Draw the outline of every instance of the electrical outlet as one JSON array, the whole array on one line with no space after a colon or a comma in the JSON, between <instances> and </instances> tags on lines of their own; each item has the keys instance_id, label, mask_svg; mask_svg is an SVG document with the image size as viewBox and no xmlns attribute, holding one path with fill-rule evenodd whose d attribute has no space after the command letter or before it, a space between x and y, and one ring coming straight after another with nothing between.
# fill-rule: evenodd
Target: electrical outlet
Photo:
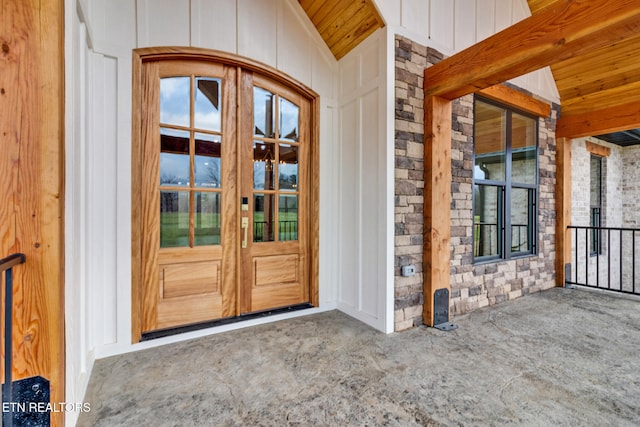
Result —
<instances>
[{"instance_id":1,"label":"electrical outlet","mask_svg":"<svg viewBox=\"0 0 640 427\"><path fill-rule=\"evenodd\" d=\"M413 265L406 265L408 266L404 266L401 268L401 272L402 276L411 276L415 275L416 271L415 266Z\"/></svg>"}]
</instances>

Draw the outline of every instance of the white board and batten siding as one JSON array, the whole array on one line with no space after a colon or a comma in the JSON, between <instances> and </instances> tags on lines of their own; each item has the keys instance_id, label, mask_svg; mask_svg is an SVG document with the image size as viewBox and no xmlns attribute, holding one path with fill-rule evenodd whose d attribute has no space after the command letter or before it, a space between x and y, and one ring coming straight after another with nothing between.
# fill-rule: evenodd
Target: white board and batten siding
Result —
<instances>
[{"instance_id":1,"label":"white board and batten siding","mask_svg":"<svg viewBox=\"0 0 640 427\"><path fill-rule=\"evenodd\" d=\"M105 332L102 343L96 343L98 357L129 350L131 345L130 328L131 307L130 286L130 178L131 100L131 50L138 47L167 46L188 46L208 48L233 53L265 63L282 71L318 92L321 98L320 149L321 163L320 184L324 194L338 193L337 181L332 178L335 165L337 109L337 63L298 4L291 0L237 0L222 2L214 0L101 0L92 2L93 51L98 58L93 67L101 72L105 67L114 73L114 62L116 75L108 78L113 84L106 88L104 80L93 79L91 88L94 92L92 110L97 112L107 108L115 109L115 116L95 114L91 122L94 131L92 145L97 150L115 150L119 176L109 173L93 177L95 188L108 187L108 191L99 192L114 199L94 203L107 207L104 219L118 225L111 237L118 235L116 253L104 254L107 259L114 259L117 270L116 298L101 298L98 303L102 313L116 313L115 318L108 317L109 325L100 325ZM331 240L336 235L323 232L325 226L330 227L337 208L331 197L320 198L320 228L325 241L320 254L320 305L326 307L335 307L337 288L335 245ZM113 281L104 285L114 290ZM96 226L94 232L103 232ZM112 105L104 106L110 100Z\"/></svg>"},{"instance_id":2,"label":"white board and batten siding","mask_svg":"<svg viewBox=\"0 0 640 427\"><path fill-rule=\"evenodd\" d=\"M320 95L320 273L320 310L336 309L340 263L338 256L338 197L340 186L338 175L338 64L297 2L291 0L66 0L67 109L66 238L67 402L81 402L94 359L209 334L214 330L205 330L133 345L131 341L131 178L131 156L132 50L140 47L163 46L190 46L219 50L251 58L276 68L310 87ZM221 331L257 323L247 323L216 329ZM67 416L67 425L73 425L76 417Z\"/></svg>"},{"instance_id":3,"label":"white board and batten siding","mask_svg":"<svg viewBox=\"0 0 640 427\"><path fill-rule=\"evenodd\" d=\"M526 18L531 14L526 0L374 0L389 27L390 32L400 34L426 46L432 47L445 55L450 56ZM512 79L512 83L549 101L559 102L559 95L550 69L546 67L540 70Z\"/></svg>"},{"instance_id":4,"label":"white board and batten siding","mask_svg":"<svg viewBox=\"0 0 640 427\"><path fill-rule=\"evenodd\" d=\"M380 29L341 60L339 70L340 92L340 149L339 154L340 194L339 238L340 280L338 288L338 309L384 332L393 332L393 170L393 111L389 122L389 112L387 106L389 102L388 83L389 83L387 29Z\"/></svg>"}]
</instances>

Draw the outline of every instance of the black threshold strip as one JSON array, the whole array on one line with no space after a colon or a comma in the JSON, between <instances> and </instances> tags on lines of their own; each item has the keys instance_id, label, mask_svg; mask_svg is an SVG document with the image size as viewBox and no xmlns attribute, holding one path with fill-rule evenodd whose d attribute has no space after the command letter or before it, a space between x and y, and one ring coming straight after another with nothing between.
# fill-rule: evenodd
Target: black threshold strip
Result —
<instances>
[{"instance_id":1,"label":"black threshold strip","mask_svg":"<svg viewBox=\"0 0 640 427\"><path fill-rule=\"evenodd\" d=\"M216 320L198 323L189 325L143 333L141 337L141 342L183 333L219 326L241 322L254 319L272 316L306 309L313 308L313 305L309 303L304 303L287 307L248 314Z\"/></svg>"}]
</instances>

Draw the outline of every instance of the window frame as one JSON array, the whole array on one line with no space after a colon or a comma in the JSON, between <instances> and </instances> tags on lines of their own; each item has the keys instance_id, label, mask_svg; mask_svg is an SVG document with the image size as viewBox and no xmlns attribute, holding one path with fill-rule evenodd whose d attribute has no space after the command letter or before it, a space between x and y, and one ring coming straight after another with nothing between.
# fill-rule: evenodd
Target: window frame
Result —
<instances>
[{"instance_id":1,"label":"window frame","mask_svg":"<svg viewBox=\"0 0 640 427\"><path fill-rule=\"evenodd\" d=\"M473 129L474 140L472 162L472 220L473 264L489 263L504 260L523 258L539 255L538 234L539 226L538 221L540 176L539 171L540 164L539 159L539 118L532 114L511 106L476 95L474 99L473 110L474 114ZM476 129L477 105L478 101L501 109L505 111L504 131L505 135L505 180L476 179L475 175L476 159ZM500 208L497 215L498 225L498 255L476 256L475 247L477 227L475 221L476 187L480 186L496 187L500 199L497 203ZM512 117L514 113L533 120L535 127L535 184L527 184L519 182L513 182L512 177L513 150L512 145ZM511 221L511 211L512 193L514 189L528 189L528 220L531 226L527 233L527 238L530 243L531 249L526 251L515 251L510 243L513 236L513 227Z\"/></svg>"},{"instance_id":2,"label":"window frame","mask_svg":"<svg viewBox=\"0 0 640 427\"><path fill-rule=\"evenodd\" d=\"M603 201L604 193L603 189L604 167L604 157L591 153L590 156L590 163L589 174L590 178L589 193L589 221L590 227L602 227L603 211ZM589 243L589 254L591 257L603 254L603 248L601 234L598 230L592 229L591 232L591 240ZM598 204L594 204L591 199L592 183L591 181L592 175L591 165L595 159L599 163L598 186ZM594 220L597 209L597 225Z\"/></svg>"}]
</instances>

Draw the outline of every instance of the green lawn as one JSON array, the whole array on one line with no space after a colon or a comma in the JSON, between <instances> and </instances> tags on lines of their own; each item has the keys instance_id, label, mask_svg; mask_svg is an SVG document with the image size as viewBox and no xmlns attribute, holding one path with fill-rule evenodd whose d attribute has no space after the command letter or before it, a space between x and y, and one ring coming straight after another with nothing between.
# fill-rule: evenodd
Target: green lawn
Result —
<instances>
[{"instance_id":1,"label":"green lawn","mask_svg":"<svg viewBox=\"0 0 640 427\"><path fill-rule=\"evenodd\" d=\"M160 232L160 248L175 247L189 247L189 219L186 213L167 212L160 215ZM220 214L197 213L195 217L196 230L195 241L196 246L205 245L216 245L220 244ZM290 212L283 212L279 213L280 229L278 239L282 241L297 240L298 236L298 212L289 210ZM264 212L255 212L253 217L255 234L259 232L258 224L264 223ZM260 236L255 235L254 238L258 237L261 242Z\"/></svg>"},{"instance_id":2,"label":"green lawn","mask_svg":"<svg viewBox=\"0 0 640 427\"><path fill-rule=\"evenodd\" d=\"M160 247L185 247L189 246L189 221L187 213L181 214L173 212L161 213L160 218L161 234L161 242ZM204 245L213 245L220 244L220 214L197 213L195 216L196 229L195 242L197 246Z\"/></svg>"}]
</instances>

